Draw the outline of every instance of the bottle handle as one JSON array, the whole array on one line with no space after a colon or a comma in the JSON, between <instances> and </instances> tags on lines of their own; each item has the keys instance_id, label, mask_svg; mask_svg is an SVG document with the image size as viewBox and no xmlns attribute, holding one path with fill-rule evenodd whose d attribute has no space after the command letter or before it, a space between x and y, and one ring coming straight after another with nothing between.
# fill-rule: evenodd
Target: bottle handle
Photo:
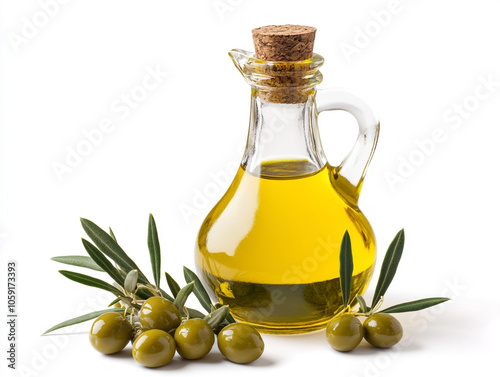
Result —
<instances>
[{"instance_id":1,"label":"bottle handle","mask_svg":"<svg viewBox=\"0 0 500 377\"><path fill-rule=\"evenodd\" d=\"M377 143L379 134L380 126L379 122L371 108L366 102L350 90L341 88L331 88L317 91L316 99L317 113L333 110L345 110L354 116L358 123L359 133L355 145L339 166L335 169L335 173L339 174L346 179L355 189L354 199L357 200L367 168L373 156Z\"/></svg>"}]
</instances>

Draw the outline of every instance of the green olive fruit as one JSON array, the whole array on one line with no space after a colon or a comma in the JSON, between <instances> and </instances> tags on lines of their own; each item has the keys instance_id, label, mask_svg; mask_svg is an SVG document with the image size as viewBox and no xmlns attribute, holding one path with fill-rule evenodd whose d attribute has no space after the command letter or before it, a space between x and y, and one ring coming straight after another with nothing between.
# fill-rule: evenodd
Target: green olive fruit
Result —
<instances>
[{"instance_id":1,"label":"green olive fruit","mask_svg":"<svg viewBox=\"0 0 500 377\"><path fill-rule=\"evenodd\" d=\"M213 330L205 320L198 318L187 320L176 329L174 337L176 344L178 353L185 359L200 359L209 353L215 341L215 336Z\"/></svg>"},{"instance_id":2,"label":"green olive fruit","mask_svg":"<svg viewBox=\"0 0 500 377\"><path fill-rule=\"evenodd\" d=\"M138 336L133 345L132 352L134 359L141 364L147 367L154 368L168 364L172 359L175 353L176 345L172 336L163 330L153 329L144 332Z\"/></svg>"},{"instance_id":3,"label":"green olive fruit","mask_svg":"<svg viewBox=\"0 0 500 377\"><path fill-rule=\"evenodd\" d=\"M181 314L175 305L171 302L162 297L149 297L143 304L139 313L139 320L143 329L147 330L152 329L159 329L167 332L176 328L181 322Z\"/></svg>"},{"instance_id":4,"label":"green olive fruit","mask_svg":"<svg viewBox=\"0 0 500 377\"><path fill-rule=\"evenodd\" d=\"M90 342L96 350L104 354L111 354L121 351L127 344L131 338L133 332L131 324L124 317L122 313L111 312L103 314L96 319L92 325L89 336Z\"/></svg>"},{"instance_id":5,"label":"green olive fruit","mask_svg":"<svg viewBox=\"0 0 500 377\"><path fill-rule=\"evenodd\" d=\"M232 323L223 328L219 333L217 339L218 347L221 352L226 358L235 363L244 364L252 362L259 358L262 354L264 350L264 343L261 336L257 330L252 327L252 326L240 323Z\"/></svg>"},{"instance_id":6,"label":"green olive fruit","mask_svg":"<svg viewBox=\"0 0 500 377\"><path fill-rule=\"evenodd\" d=\"M357 347L363 338L364 332L362 323L360 322L358 318L351 314L344 314L338 317L334 317L328 324L326 330L326 334L327 340L333 349L344 352L349 351Z\"/></svg>"},{"instance_id":7,"label":"green olive fruit","mask_svg":"<svg viewBox=\"0 0 500 377\"><path fill-rule=\"evenodd\" d=\"M369 317L365 320L363 325L364 329L364 336L367 342L376 347L381 348L388 348L393 346L401 340L403 333L403 329L399 321L391 315L386 313L377 313Z\"/></svg>"}]
</instances>

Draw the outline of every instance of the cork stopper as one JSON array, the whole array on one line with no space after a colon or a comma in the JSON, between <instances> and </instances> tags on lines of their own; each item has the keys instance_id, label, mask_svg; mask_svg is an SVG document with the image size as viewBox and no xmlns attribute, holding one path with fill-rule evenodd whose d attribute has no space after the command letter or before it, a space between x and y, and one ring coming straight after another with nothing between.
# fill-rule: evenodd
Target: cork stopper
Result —
<instances>
[{"instance_id":1,"label":"cork stopper","mask_svg":"<svg viewBox=\"0 0 500 377\"><path fill-rule=\"evenodd\" d=\"M256 28L252 30L253 39L255 48L256 58L269 61L298 61L312 58L316 28L308 26L292 25L287 25L273 25Z\"/></svg>"},{"instance_id":2,"label":"cork stopper","mask_svg":"<svg viewBox=\"0 0 500 377\"><path fill-rule=\"evenodd\" d=\"M257 82L261 86L257 94L262 100L277 103L284 103L293 104L306 102L313 89L307 86L310 81L310 71L313 65L310 59L313 57L313 51L316 28L307 26L293 25L272 25L257 28L252 30L256 58L266 62L254 72L263 78Z\"/></svg>"}]
</instances>

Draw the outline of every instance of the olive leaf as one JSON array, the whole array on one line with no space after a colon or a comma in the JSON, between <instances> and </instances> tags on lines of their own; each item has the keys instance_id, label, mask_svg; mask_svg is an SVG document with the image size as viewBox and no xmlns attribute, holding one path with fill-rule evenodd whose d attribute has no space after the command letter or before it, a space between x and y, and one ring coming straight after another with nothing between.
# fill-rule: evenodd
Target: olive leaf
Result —
<instances>
[{"instance_id":1,"label":"olive leaf","mask_svg":"<svg viewBox=\"0 0 500 377\"><path fill-rule=\"evenodd\" d=\"M74 256L60 256L51 258L51 260L61 263L74 266L86 268L101 272L105 271L98 265L88 256Z\"/></svg>"},{"instance_id":2,"label":"olive leaf","mask_svg":"<svg viewBox=\"0 0 500 377\"><path fill-rule=\"evenodd\" d=\"M109 234L112 239L116 242L117 242L117 239L113 231L112 230L110 226L109 229Z\"/></svg>"},{"instance_id":3,"label":"olive leaf","mask_svg":"<svg viewBox=\"0 0 500 377\"><path fill-rule=\"evenodd\" d=\"M159 290L162 296L169 301L173 302L174 300L174 298L172 297L166 292L161 288L159 288Z\"/></svg>"},{"instance_id":4,"label":"olive leaf","mask_svg":"<svg viewBox=\"0 0 500 377\"><path fill-rule=\"evenodd\" d=\"M193 291L195 284L194 280L181 289L178 293L174 301L174 304L179 310L182 313L186 301L188 297Z\"/></svg>"},{"instance_id":5,"label":"olive leaf","mask_svg":"<svg viewBox=\"0 0 500 377\"><path fill-rule=\"evenodd\" d=\"M45 331L42 335L45 335L49 333L58 329L70 326L90 320L98 317L103 314L111 312L122 312L125 310L122 308L110 308L90 313L71 319L58 324Z\"/></svg>"},{"instance_id":6,"label":"olive leaf","mask_svg":"<svg viewBox=\"0 0 500 377\"><path fill-rule=\"evenodd\" d=\"M88 241L82 238L82 242L84 247L92 260L104 271L117 283L122 286L124 282L124 278L112 263L106 258L104 254Z\"/></svg>"},{"instance_id":7,"label":"olive leaf","mask_svg":"<svg viewBox=\"0 0 500 377\"><path fill-rule=\"evenodd\" d=\"M210 298L208 294L204 288L200 280L195 273L188 268L184 266L184 276L187 283L194 281L195 282L194 289L194 293L197 298L202 306L209 314L212 310L212 306Z\"/></svg>"},{"instance_id":8,"label":"olive leaf","mask_svg":"<svg viewBox=\"0 0 500 377\"><path fill-rule=\"evenodd\" d=\"M216 328L218 325L224 321L229 313L229 309L228 306L224 305L216 309L209 314L203 318L212 328Z\"/></svg>"},{"instance_id":9,"label":"olive leaf","mask_svg":"<svg viewBox=\"0 0 500 377\"><path fill-rule=\"evenodd\" d=\"M96 278L82 274L70 271L60 270L59 272L64 276L69 279L84 285L90 286L102 289L111 292L117 296L121 296L122 292L118 289L108 283Z\"/></svg>"},{"instance_id":10,"label":"olive leaf","mask_svg":"<svg viewBox=\"0 0 500 377\"><path fill-rule=\"evenodd\" d=\"M357 295L356 297L360 307L360 312L363 313L368 313L369 309L366 304L365 300L364 299L361 295Z\"/></svg>"},{"instance_id":11,"label":"olive leaf","mask_svg":"<svg viewBox=\"0 0 500 377\"><path fill-rule=\"evenodd\" d=\"M416 311L428 308L450 300L449 298L441 297L435 297L433 298L426 298L404 303L395 305L378 312L381 313L400 313L407 312Z\"/></svg>"},{"instance_id":12,"label":"olive leaf","mask_svg":"<svg viewBox=\"0 0 500 377\"><path fill-rule=\"evenodd\" d=\"M199 311L198 310L186 307L185 308L190 318L199 318L203 319L205 316L205 314L204 314Z\"/></svg>"},{"instance_id":13,"label":"olive leaf","mask_svg":"<svg viewBox=\"0 0 500 377\"><path fill-rule=\"evenodd\" d=\"M382 296L384 296L395 275L404 247L405 236L404 229L401 229L390 244L383 261L379 278L373 298L372 305L373 308L380 300Z\"/></svg>"},{"instance_id":14,"label":"olive leaf","mask_svg":"<svg viewBox=\"0 0 500 377\"><path fill-rule=\"evenodd\" d=\"M121 297L116 297L109 305L108 303L108 307L110 307L114 305L120 301L121 299Z\"/></svg>"},{"instance_id":15,"label":"olive leaf","mask_svg":"<svg viewBox=\"0 0 500 377\"><path fill-rule=\"evenodd\" d=\"M224 324L228 325L226 324L234 323L236 322L234 318L232 316L228 310L225 320L223 321L223 325ZM221 308L223 305L220 303L215 303L213 306L212 312L216 310L217 309Z\"/></svg>"},{"instance_id":16,"label":"olive leaf","mask_svg":"<svg viewBox=\"0 0 500 377\"><path fill-rule=\"evenodd\" d=\"M138 271L136 270L131 270L127 275L125 279L123 287L124 287L125 291L131 293L135 292L137 284L138 278Z\"/></svg>"},{"instance_id":17,"label":"olive leaf","mask_svg":"<svg viewBox=\"0 0 500 377\"><path fill-rule=\"evenodd\" d=\"M149 284L148 280L135 263L125 252L112 237L90 220L81 218L81 223L84 229L84 230L97 247L107 256L115 262L121 268L127 273L131 270L135 269L138 270L139 276L138 281L143 284Z\"/></svg>"},{"instance_id":18,"label":"olive leaf","mask_svg":"<svg viewBox=\"0 0 500 377\"><path fill-rule=\"evenodd\" d=\"M175 299L175 296L176 298L180 290L181 289L179 285L171 276L168 272L165 272L167 283Z\"/></svg>"},{"instance_id":19,"label":"olive leaf","mask_svg":"<svg viewBox=\"0 0 500 377\"><path fill-rule=\"evenodd\" d=\"M340 281L344 307L345 309L349 305L351 288L351 282L353 270L353 261L351 244L351 240L348 231L346 230L343 237L341 244L340 257Z\"/></svg>"},{"instance_id":20,"label":"olive leaf","mask_svg":"<svg viewBox=\"0 0 500 377\"><path fill-rule=\"evenodd\" d=\"M160 287L161 269L161 257L159 240L156 225L154 218L152 214L149 215L148 232L148 245L153 273L153 275L156 287L158 288Z\"/></svg>"}]
</instances>

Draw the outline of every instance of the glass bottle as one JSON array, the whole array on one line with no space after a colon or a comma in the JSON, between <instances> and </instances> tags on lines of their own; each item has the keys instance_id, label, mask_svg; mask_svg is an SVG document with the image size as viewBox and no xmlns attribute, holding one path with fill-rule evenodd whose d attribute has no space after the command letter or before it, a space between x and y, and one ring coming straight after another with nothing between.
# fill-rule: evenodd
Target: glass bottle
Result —
<instances>
[{"instance_id":1,"label":"glass bottle","mask_svg":"<svg viewBox=\"0 0 500 377\"><path fill-rule=\"evenodd\" d=\"M352 243L354 267L351 298L364 292L371 278L376 255L375 239L371 226L358 207L358 199L367 167L375 149L379 131L379 123L368 105L349 90L341 89L315 89L323 79L319 69L324 59L317 53L307 60L287 62L263 61L244 50L232 50L229 54L246 81L251 85L251 108L247 145L237 174L226 193L204 220L197 239L195 257L197 271L208 291L222 304L228 305L233 316L239 321L250 324L264 332L273 333L299 333L317 330L324 327L331 318L343 308L339 277L339 259L340 245L345 229L349 231ZM329 165L322 148L317 121L318 113L330 110L346 110L356 118L359 126L359 135L352 151L338 167Z\"/></svg>"}]
</instances>

